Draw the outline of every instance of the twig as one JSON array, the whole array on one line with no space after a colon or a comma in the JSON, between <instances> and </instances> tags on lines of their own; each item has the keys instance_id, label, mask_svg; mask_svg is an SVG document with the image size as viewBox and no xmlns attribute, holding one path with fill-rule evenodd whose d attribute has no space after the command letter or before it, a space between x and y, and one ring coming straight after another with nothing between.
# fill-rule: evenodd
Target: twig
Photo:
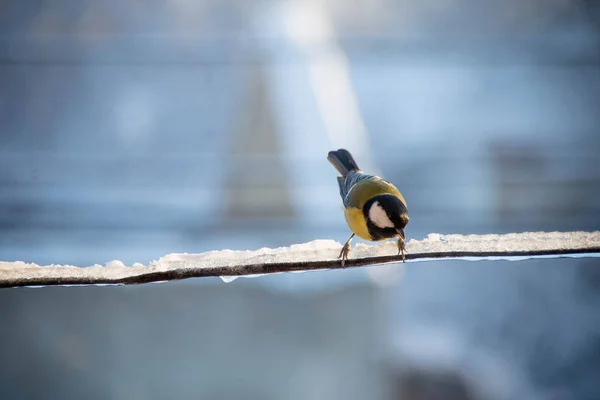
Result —
<instances>
[{"instance_id":1,"label":"twig","mask_svg":"<svg viewBox=\"0 0 600 400\"><path fill-rule=\"evenodd\" d=\"M198 254L170 254L152 262L147 266L136 264L127 267L119 261L113 261L104 266L98 265L83 267L52 265L42 266L20 262L0 262L0 287L80 285L126 285L178 280L199 277L217 276L228 277L343 268L337 258L342 244L329 240L319 240L284 248L243 251L222 250ZM430 234L425 240L412 240L407 243L406 262L448 259L482 259L487 260L544 257L573 257L600 256L600 232L539 232L499 235L450 235ZM351 251L345 268L401 262L401 258L397 253L395 241L376 245L357 244Z\"/></svg>"}]
</instances>

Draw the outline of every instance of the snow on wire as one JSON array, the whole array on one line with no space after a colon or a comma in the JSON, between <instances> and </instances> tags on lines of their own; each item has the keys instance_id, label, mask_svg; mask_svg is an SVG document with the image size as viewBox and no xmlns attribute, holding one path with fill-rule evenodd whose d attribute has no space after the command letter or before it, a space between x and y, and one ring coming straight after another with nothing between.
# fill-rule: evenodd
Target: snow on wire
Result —
<instances>
[{"instance_id":1,"label":"snow on wire","mask_svg":"<svg viewBox=\"0 0 600 400\"><path fill-rule=\"evenodd\" d=\"M266 274L342 268L337 258L342 244L332 240L316 240L307 243L278 248L264 248L253 251L220 250L197 254L177 253L166 255L146 265L138 263L128 266L118 260L112 261L103 266L40 265L19 261L0 261L0 287L70 286L91 285L122 285L169 281L200 277L217 276L228 282L240 276L254 276ZM481 235L437 234L433 233L423 240L411 240L407 242L406 262L448 259L483 260L519 260L542 257L600 257L600 231L590 232L529 232L500 235L492 234ZM358 244L352 248L346 268L402 262L397 253L396 241L389 241L374 245Z\"/></svg>"}]
</instances>

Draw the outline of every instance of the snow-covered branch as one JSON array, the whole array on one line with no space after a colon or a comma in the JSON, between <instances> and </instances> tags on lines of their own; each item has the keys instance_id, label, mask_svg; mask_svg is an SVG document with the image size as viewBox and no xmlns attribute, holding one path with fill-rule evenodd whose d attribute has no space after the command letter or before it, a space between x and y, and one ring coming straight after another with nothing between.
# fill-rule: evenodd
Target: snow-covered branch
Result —
<instances>
[{"instance_id":1,"label":"snow-covered branch","mask_svg":"<svg viewBox=\"0 0 600 400\"><path fill-rule=\"evenodd\" d=\"M75 285L139 284L209 276L228 277L342 268L337 258L342 244L331 240L316 240L311 242L273 249L265 248L254 251L236 251L228 250L214 251L198 254L169 254L147 265L137 264L128 267L119 261L111 261L104 266L98 265L83 267L64 265L51 265L43 266L19 261L13 262L0 262L0 287ZM490 234L485 235L431 234L423 240L410 240L407 244L407 262L440 259L454 259L483 260L510 259L515 260L538 257L569 257L600 256L600 231L590 232L536 232L500 235ZM352 248L345 268L401 262L395 242L391 241L375 245L358 244Z\"/></svg>"}]
</instances>

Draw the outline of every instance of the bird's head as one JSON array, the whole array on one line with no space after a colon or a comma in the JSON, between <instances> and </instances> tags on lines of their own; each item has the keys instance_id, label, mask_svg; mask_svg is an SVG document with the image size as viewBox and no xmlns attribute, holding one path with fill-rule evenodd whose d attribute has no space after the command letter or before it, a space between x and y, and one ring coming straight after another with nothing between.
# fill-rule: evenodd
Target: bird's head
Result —
<instances>
[{"instance_id":1,"label":"bird's head","mask_svg":"<svg viewBox=\"0 0 600 400\"><path fill-rule=\"evenodd\" d=\"M375 239L379 239L399 236L405 240L405 235L404 230L409 221L408 211L404 203L396 196L389 194L379 195L374 197L365 204L363 210L371 236Z\"/></svg>"}]
</instances>

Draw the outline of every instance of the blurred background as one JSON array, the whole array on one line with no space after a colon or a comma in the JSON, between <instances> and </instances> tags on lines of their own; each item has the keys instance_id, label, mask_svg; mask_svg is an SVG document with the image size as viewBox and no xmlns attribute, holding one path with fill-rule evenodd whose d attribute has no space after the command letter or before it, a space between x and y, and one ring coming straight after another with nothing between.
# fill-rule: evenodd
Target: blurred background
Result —
<instances>
[{"instance_id":1,"label":"blurred background","mask_svg":"<svg viewBox=\"0 0 600 400\"><path fill-rule=\"evenodd\" d=\"M600 4L592 0L438 0L298 0L28 1L6 0L0 4L0 260L87 266L117 260L146 263L168 253L284 246L316 239L346 240L349 234L340 209L335 169L324 159L329 149L350 148L362 168L397 183L407 200L411 217L407 238L422 239L429 233L503 233L525 231L598 230L600 222ZM7 289L0 291L0 399L317 399L583 400L600 398L600 267L598 259L558 259L511 262L447 261L241 279L227 284L212 278L130 287Z\"/></svg>"}]
</instances>

